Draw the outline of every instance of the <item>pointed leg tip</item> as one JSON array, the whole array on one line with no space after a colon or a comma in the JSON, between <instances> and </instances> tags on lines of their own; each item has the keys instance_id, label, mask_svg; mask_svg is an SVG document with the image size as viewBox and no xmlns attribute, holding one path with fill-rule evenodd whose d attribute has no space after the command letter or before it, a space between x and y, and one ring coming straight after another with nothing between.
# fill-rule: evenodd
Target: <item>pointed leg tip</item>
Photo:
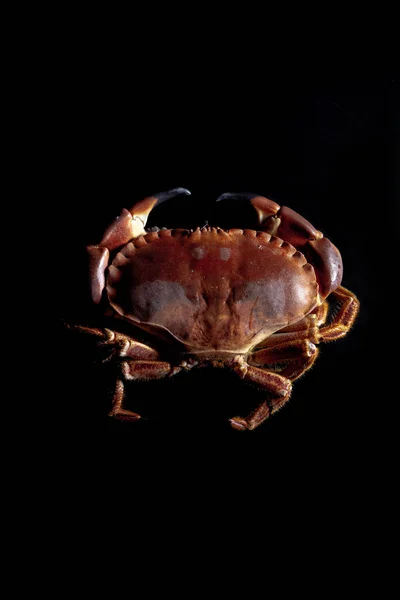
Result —
<instances>
[{"instance_id":1,"label":"pointed leg tip","mask_svg":"<svg viewBox=\"0 0 400 600\"><path fill-rule=\"evenodd\" d=\"M231 418L233 419L229 419L229 420L231 427L237 430L243 431L249 429L245 420L240 418Z\"/></svg>"}]
</instances>

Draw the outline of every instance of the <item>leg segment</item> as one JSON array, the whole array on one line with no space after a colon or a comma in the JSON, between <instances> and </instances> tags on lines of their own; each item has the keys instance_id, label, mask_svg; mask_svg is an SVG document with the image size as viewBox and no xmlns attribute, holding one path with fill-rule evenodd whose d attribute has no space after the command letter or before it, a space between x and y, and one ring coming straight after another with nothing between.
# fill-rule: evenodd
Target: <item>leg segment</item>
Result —
<instances>
[{"instance_id":1,"label":"leg segment","mask_svg":"<svg viewBox=\"0 0 400 600\"><path fill-rule=\"evenodd\" d=\"M269 396L256 410L247 417L235 417L229 420L232 427L239 430L251 430L258 426L272 414L281 408L289 399L292 387L289 379L278 374L267 371L263 369L252 366L243 362L237 363L234 369L242 379L253 382L268 392Z\"/></svg>"},{"instance_id":2,"label":"leg segment","mask_svg":"<svg viewBox=\"0 0 400 600\"><path fill-rule=\"evenodd\" d=\"M307 340L315 344L319 342L320 338L319 333L319 324L325 322L327 309L321 307L325 305L321 305L317 310L300 321L273 334L263 342L262 347L257 351L279 346L296 344L298 342Z\"/></svg>"},{"instance_id":3,"label":"leg segment","mask_svg":"<svg viewBox=\"0 0 400 600\"><path fill-rule=\"evenodd\" d=\"M124 361L121 366L123 378L127 380L141 380L158 379L162 377L174 375L181 370L179 367L171 367L170 363L159 361L135 361ZM118 378L116 384L112 403L112 407L109 416L125 421L136 421L140 419L141 415L127 409L123 406L125 394L125 387L123 379Z\"/></svg>"},{"instance_id":4,"label":"leg segment","mask_svg":"<svg viewBox=\"0 0 400 600\"><path fill-rule=\"evenodd\" d=\"M279 333L294 332L307 331L310 333L305 337L313 337L315 331L317 331L317 327L321 327L326 321L328 314L329 309L329 305L327 301L325 301L315 308L310 314L305 317L300 321L280 330L279 329Z\"/></svg>"},{"instance_id":5,"label":"leg segment","mask_svg":"<svg viewBox=\"0 0 400 600\"><path fill-rule=\"evenodd\" d=\"M128 336L105 328L105 329L77 326L69 327L77 331L92 336L97 339L100 347L110 348L111 354L103 362L115 359L120 366L119 375L116 381L110 416L127 421L137 421L141 416L123 407L123 403L125 394L124 390L125 386L124 381L129 380L150 380L174 375L181 370L180 366L172 366L169 362L161 361L159 353L151 347L139 342ZM185 361L181 366L191 368Z\"/></svg>"},{"instance_id":6,"label":"leg segment","mask_svg":"<svg viewBox=\"0 0 400 600\"><path fill-rule=\"evenodd\" d=\"M140 415L124 408L123 409L124 391L124 384L122 380L118 379L116 383L113 399L112 411L110 411L109 416L117 418L124 421L138 421L141 417Z\"/></svg>"},{"instance_id":7,"label":"leg segment","mask_svg":"<svg viewBox=\"0 0 400 600\"><path fill-rule=\"evenodd\" d=\"M143 380L158 379L163 377L175 375L177 373L182 369L178 366L172 367L169 362L161 361L130 360L122 362L122 369L125 379L130 380Z\"/></svg>"},{"instance_id":8,"label":"leg segment","mask_svg":"<svg viewBox=\"0 0 400 600\"><path fill-rule=\"evenodd\" d=\"M133 358L140 360L158 360L160 357L159 353L153 348L135 340L129 336L116 332L106 328L103 329L80 326L67 326L70 328L84 334L97 338L100 347L109 348L112 352L110 356L104 360L109 360L113 356Z\"/></svg>"},{"instance_id":9,"label":"leg segment","mask_svg":"<svg viewBox=\"0 0 400 600\"><path fill-rule=\"evenodd\" d=\"M289 345L285 344L272 348L266 348L258 351L251 355L248 360L251 365L268 367L272 368L276 364L283 363L287 364L279 372L280 375L292 381L299 377L312 366L319 353L315 345L307 339L298 341Z\"/></svg>"},{"instance_id":10,"label":"leg segment","mask_svg":"<svg viewBox=\"0 0 400 600\"><path fill-rule=\"evenodd\" d=\"M341 286L331 294L332 298L337 300L340 305L340 309L333 319L332 322L320 329L320 337L321 341L332 341L340 338L346 335L354 322L359 310L360 303L354 294L345 288Z\"/></svg>"}]
</instances>

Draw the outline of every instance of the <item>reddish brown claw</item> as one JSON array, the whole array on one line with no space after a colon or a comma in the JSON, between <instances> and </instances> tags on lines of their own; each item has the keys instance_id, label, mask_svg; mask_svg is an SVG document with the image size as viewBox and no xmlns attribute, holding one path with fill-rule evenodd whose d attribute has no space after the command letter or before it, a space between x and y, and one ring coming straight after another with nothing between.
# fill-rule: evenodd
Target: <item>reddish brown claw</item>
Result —
<instances>
[{"instance_id":1,"label":"reddish brown claw","mask_svg":"<svg viewBox=\"0 0 400 600\"><path fill-rule=\"evenodd\" d=\"M258 215L259 223L260 224L264 223L267 218L275 216L281 207L278 204L268 198L251 193L224 193L216 200L217 202L221 201L230 200L246 203L250 203L255 209Z\"/></svg>"},{"instance_id":2,"label":"reddish brown claw","mask_svg":"<svg viewBox=\"0 0 400 600\"><path fill-rule=\"evenodd\" d=\"M219 196L218 201L232 199L251 204L256 211L261 230L271 235L276 236L289 243L305 255L306 259L314 268L319 286L319 293L321 298L325 298L332 292L340 286L343 274L343 268L341 256L337 248L318 230L307 220L295 211L285 206L281 207L270 199L254 194L230 194Z\"/></svg>"},{"instance_id":3,"label":"reddish brown claw","mask_svg":"<svg viewBox=\"0 0 400 600\"><path fill-rule=\"evenodd\" d=\"M91 293L94 303L99 304L101 299L105 284L105 270L108 263L109 251L115 250L141 235L147 234L145 228L149 214L154 207L174 197L181 195L191 195L190 191L184 188L176 188L169 191L159 193L138 202L129 210L123 209L121 213L106 230L100 243L94 246L88 246L87 249L89 256L89 271L91 283Z\"/></svg>"}]
</instances>

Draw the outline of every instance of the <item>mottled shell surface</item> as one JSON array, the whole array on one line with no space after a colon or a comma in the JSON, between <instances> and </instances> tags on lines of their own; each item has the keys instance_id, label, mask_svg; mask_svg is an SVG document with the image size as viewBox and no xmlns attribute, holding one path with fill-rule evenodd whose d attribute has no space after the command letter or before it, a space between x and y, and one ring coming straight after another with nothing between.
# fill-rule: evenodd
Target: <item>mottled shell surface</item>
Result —
<instances>
[{"instance_id":1,"label":"mottled shell surface","mask_svg":"<svg viewBox=\"0 0 400 600\"><path fill-rule=\"evenodd\" d=\"M107 275L107 293L112 306L119 314L135 323L156 326L167 330L191 352L225 351L238 353L247 351L275 332L301 319L319 303L318 286L313 268L299 251L290 244L268 234L251 230L225 230L207 227L193 231L181 230L163 230L141 236L122 248L112 262Z\"/></svg>"}]
</instances>

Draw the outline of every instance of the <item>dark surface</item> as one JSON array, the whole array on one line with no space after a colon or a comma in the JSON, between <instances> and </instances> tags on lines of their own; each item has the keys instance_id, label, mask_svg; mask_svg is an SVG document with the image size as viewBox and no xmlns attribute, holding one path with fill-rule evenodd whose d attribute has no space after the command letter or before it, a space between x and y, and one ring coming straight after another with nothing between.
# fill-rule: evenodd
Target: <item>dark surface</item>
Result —
<instances>
[{"instance_id":1,"label":"dark surface","mask_svg":"<svg viewBox=\"0 0 400 600\"><path fill-rule=\"evenodd\" d=\"M149 419L131 426L108 419L107 375L95 367L92 346L57 329L62 376L51 374L56 416L50 430L62 447L63 458L90 471L100 462L105 473L128 468L129 478L145 472L181 482L190 473L205 479L236 471L244 478L264 478L274 465L295 466L299 474L311 470L317 478L329 470L350 479L371 468L377 455L384 456L392 410L387 346L392 320L390 295L391 251L398 211L395 201L395 76L341 79L290 87L269 94L252 94L237 90L228 96L207 88L135 95L135 102L118 88L104 98L92 84L80 88L79 101L65 101L64 117L56 122L54 134L58 150L52 158L60 261L55 278L56 320L86 321L89 315L84 245L97 242L111 219L137 201L153 193L179 186L190 188L192 196L169 201L153 210L148 226L189 227L204 225L244 227L249 215L234 206L226 212L213 201L224 192L256 191L294 209L330 238L342 253L344 268L343 284L358 295L362 309L353 330L343 340L320 346L321 353L313 369L294 385L292 399L282 410L253 432L232 431L226 421L240 406L261 400L260 392L224 372L194 372L164 381L135 384L139 408L148 409Z\"/></svg>"}]
</instances>

